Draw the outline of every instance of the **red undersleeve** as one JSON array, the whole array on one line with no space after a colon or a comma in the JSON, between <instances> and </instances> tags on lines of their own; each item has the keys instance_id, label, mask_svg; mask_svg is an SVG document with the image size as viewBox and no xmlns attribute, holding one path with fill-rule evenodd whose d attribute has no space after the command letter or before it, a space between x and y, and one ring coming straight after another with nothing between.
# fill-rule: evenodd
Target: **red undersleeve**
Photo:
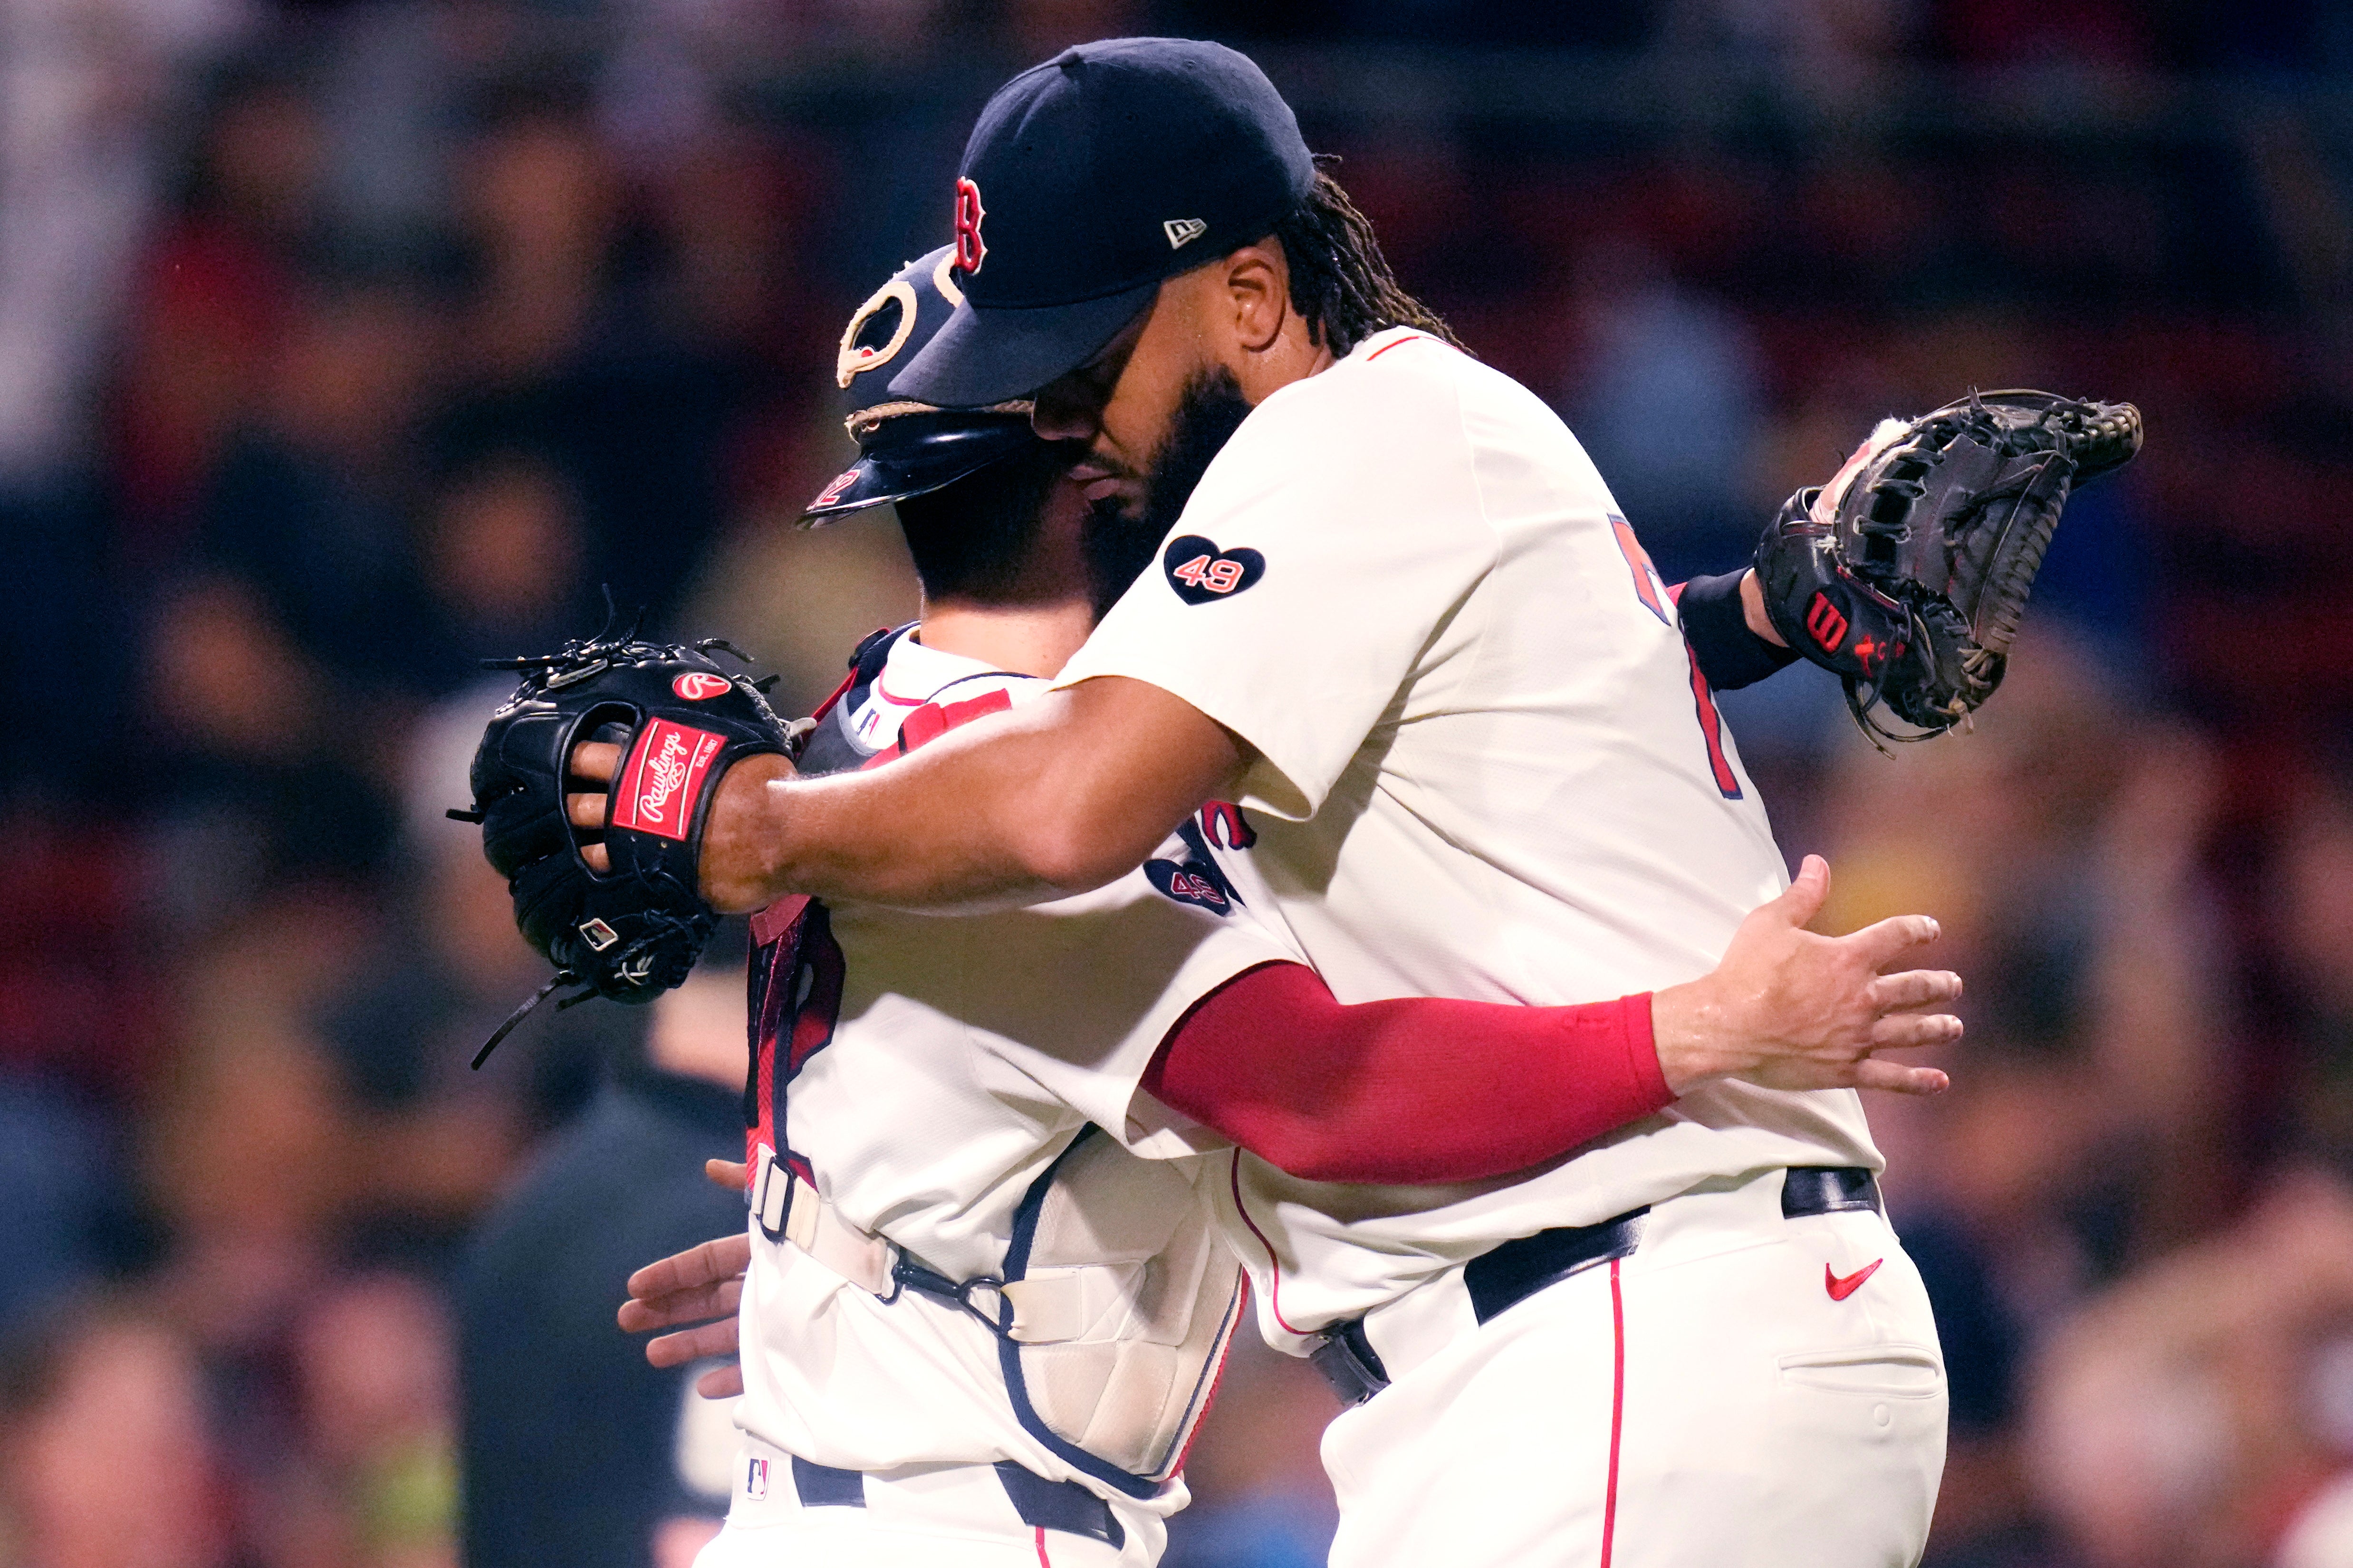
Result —
<instances>
[{"instance_id":1,"label":"red undersleeve","mask_svg":"<svg viewBox=\"0 0 2353 1568\"><path fill-rule=\"evenodd\" d=\"M1525 1169L1666 1106L1672 1099L1655 1058L1649 993L1577 1006L1539 1007L1419 997L1342 1005L1309 966L1275 963L1242 973L1198 1003L1163 1042L1142 1082L1158 1100L1299 1177L1327 1182L1410 1184L1469 1181Z\"/></svg>"}]
</instances>

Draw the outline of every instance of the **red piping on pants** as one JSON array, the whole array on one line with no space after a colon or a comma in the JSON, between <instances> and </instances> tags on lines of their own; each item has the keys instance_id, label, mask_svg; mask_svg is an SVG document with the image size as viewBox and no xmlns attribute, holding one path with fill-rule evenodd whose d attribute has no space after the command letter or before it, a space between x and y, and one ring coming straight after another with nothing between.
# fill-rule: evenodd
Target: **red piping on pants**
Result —
<instances>
[{"instance_id":1,"label":"red piping on pants","mask_svg":"<svg viewBox=\"0 0 2353 1568\"><path fill-rule=\"evenodd\" d=\"M1248 1213L1239 1190L1239 1157L1241 1151L1236 1148L1229 1168L1229 1180L1237 1211L1267 1254L1270 1271L1270 1310L1275 1320L1283 1330L1295 1335L1303 1333L1283 1318L1280 1306L1280 1264L1274 1250L1264 1234Z\"/></svg>"},{"instance_id":2,"label":"red piping on pants","mask_svg":"<svg viewBox=\"0 0 2353 1568\"><path fill-rule=\"evenodd\" d=\"M1620 1467L1624 1394L1625 1349L1623 1308L1619 1258L1609 1262L1613 1328L1613 1391L1603 1531L1599 1568L1609 1568L1612 1556Z\"/></svg>"},{"instance_id":3,"label":"red piping on pants","mask_svg":"<svg viewBox=\"0 0 2353 1568\"><path fill-rule=\"evenodd\" d=\"M1035 1530L1035 1542L1040 1568L1051 1568L1046 1547L1044 1526L1037 1526Z\"/></svg>"}]
</instances>

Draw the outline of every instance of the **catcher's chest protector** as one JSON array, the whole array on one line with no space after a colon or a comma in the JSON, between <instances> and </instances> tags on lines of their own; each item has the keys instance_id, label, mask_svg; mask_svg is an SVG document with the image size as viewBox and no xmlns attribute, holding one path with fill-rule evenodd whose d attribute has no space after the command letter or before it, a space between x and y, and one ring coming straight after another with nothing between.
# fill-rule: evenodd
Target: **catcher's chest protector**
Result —
<instances>
[{"instance_id":1,"label":"catcher's chest protector","mask_svg":"<svg viewBox=\"0 0 2353 1568\"><path fill-rule=\"evenodd\" d=\"M969 1280L950 1279L844 1219L819 1194L809 1161L783 1145L789 1084L816 1052L831 1045L841 993L842 958L823 904L810 902L755 916L749 1015L754 1055L745 1103L753 1216L771 1241L788 1241L848 1280L890 1302L910 1289L960 1307L996 1336L1008 1398L1023 1427L1072 1468L1139 1499L1155 1494L1177 1471L1211 1397L1246 1302L1247 1277L1216 1232L1208 1201L1176 1163L1137 1157L1093 1127L1085 1128L1024 1194L999 1274Z\"/></svg>"},{"instance_id":2,"label":"catcher's chest protector","mask_svg":"<svg viewBox=\"0 0 2353 1568\"><path fill-rule=\"evenodd\" d=\"M1208 1408L1246 1300L1247 1284L1239 1263L1216 1233L1208 1203L1181 1170L1166 1162L1139 1158L1090 1126L1033 1185L1018 1211L1001 1287L1010 1327L1000 1336L1000 1355L1015 1409L1026 1428L1075 1468L1143 1496L1179 1470L1192 1435Z\"/></svg>"}]
</instances>

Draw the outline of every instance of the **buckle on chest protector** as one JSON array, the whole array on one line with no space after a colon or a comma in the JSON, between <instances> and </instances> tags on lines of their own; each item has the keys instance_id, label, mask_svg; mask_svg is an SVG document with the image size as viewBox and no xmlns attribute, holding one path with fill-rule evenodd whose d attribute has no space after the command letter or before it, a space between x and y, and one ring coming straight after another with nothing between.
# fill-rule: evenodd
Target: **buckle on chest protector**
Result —
<instances>
[{"instance_id":1,"label":"buckle on chest protector","mask_svg":"<svg viewBox=\"0 0 2353 1568\"><path fill-rule=\"evenodd\" d=\"M808 1257L871 1294L886 1297L893 1292L894 1249L890 1243L850 1224L817 1190L779 1160L772 1149L762 1146L758 1171L749 1194L750 1207L763 1233L772 1241L791 1243Z\"/></svg>"}]
</instances>

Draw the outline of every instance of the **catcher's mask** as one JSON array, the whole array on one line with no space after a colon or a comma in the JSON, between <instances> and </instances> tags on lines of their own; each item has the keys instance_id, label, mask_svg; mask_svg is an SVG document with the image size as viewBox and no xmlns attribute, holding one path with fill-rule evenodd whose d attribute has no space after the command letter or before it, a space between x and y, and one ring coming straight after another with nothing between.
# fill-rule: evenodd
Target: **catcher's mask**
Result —
<instances>
[{"instance_id":1,"label":"catcher's mask","mask_svg":"<svg viewBox=\"0 0 2353 1568\"><path fill-rule=\"evenodd\" d=\"M955 248L951 245L906 265L854 311L840 341L834 379L841 393L845 426L860 445L860 457L820 492L801 514L807 526L818 526L850 513L934 491L1024 449L1035 439L1026 399L977 409L944 410L927 404L889 397L885 387L894 368L922 348L944 325L963 296L951 274Z\"/></svg>"}]
</instances>

